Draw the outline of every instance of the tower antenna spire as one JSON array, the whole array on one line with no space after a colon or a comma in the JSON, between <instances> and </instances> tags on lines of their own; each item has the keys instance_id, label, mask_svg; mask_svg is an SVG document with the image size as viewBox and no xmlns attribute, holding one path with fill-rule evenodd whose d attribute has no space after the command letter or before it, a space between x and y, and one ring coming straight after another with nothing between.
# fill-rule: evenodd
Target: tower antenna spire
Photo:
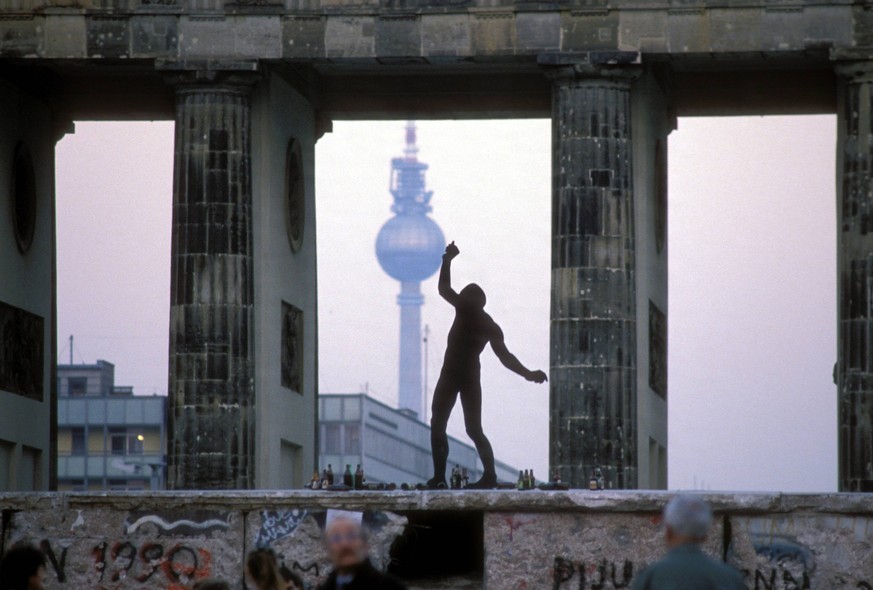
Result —
<instances>
[{"instance_id":1,"label":"tower antenna spire","mask_svg":"<svg viewBox=\"0 0 873 590\"><path fill-rule=\"evenodd\" d=\"M417 162L417 155L419 150L417 146L417 127L414 120L408 120L405 128L406 134L406 146L404 152L404 157L407 162Z\"/></svg>"},{"instance_id":2,"label":"tower antenna spire","mask_svg":"<svg viewBox=\"0 0 873 590\"><path fill-rule=\"evenodd\" d=\"M442 254L446 243L441 229L429 216L432 192L427 190L425 175L429 165L418 161L417 131L415 120L406 122L404 156L392 158L390 191L393 198L392 211L395 215L382 226L376 241L377 258L384 271L399 282L401 288L397 300L400 309L399 408L423 420L425 416L422 382L422 351L421 310L424 300L420 287L421 282L433 275L440 268Z\"/></svg>"}]
</instances>

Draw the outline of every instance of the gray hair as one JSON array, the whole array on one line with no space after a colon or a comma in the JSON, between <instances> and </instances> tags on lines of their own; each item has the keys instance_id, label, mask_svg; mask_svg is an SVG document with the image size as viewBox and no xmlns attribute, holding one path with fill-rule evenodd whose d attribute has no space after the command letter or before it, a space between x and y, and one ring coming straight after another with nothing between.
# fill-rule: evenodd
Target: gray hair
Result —
<instances>
[{"instance_id":1,"label":"gray hair","mask_svg":"<svg viewBox=\"0 0 873 590\"><path fill-rule=\"evenodd\" d=\"M665 525L677 535L702 541L707 535L712 525L713 516L710 507L702 498L692 495L677 495L665 507L663 515Z\"/></svg>"}]
</instances>

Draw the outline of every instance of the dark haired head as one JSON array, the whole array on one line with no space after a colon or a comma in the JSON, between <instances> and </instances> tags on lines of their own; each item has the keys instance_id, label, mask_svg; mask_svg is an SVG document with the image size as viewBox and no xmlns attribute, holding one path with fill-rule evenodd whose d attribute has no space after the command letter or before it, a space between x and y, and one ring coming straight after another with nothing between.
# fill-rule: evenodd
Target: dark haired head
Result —
<instances>
[{"instance_id":1,"label":"dark haired head","mask_svg":"<svg viewBox=\"0 0 873 590\"><path fill-rule=\"evenodd\" d=\"M249 576L259 590L283 590L285 584L278 570L278 564L274 552L269 549L257 549L250 553L246 561L246 569Z\"/></svg>"},{"instance_id":2,"label":"dark haired head","mask_svg":"<svg viewBox=\"0 0 873 590\"><path fill-rule=\"evenodd\" d=\"M0 563L0 590L29 590L31 577L39 575L39 568L45 568L46 562L44 555L37 547L30 545L24 545L13 548L6 553Z\"/></svg>"},{"instance_id":3,"label":"dark haired head","mask_svg":"<svg viewBox=\"0 0 873 590\"><path fill-rule=\"evenodd\" d=\"M467 308L476 308L480 309L485 307L486 301L486 295L479 285L472 283L466 286L460 291L459 295L463 306Z\"/></svg>"}]
</instances>

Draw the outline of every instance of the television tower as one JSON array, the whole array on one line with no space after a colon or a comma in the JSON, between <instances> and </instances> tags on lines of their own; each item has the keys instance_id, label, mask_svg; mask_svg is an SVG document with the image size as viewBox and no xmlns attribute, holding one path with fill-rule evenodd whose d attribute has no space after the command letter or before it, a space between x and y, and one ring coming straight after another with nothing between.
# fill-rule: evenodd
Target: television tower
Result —
<instances>
[{"instance_id":1,"label":"television tower","mask_svg":"<svg viewBox=\"0 0 873 590\"><path fill-rule=\"evenodd\" d=\"M402 283L397 302L400 307L400 340L398 401L399 409L409 412L421 420L425 417L422 383L422 354L421 307L424 301L419 284L434 274L441 264L441 257L445 247L445 238L439 226L428 216L432 191L426 190L425 174L429 165L417 161L416 128L414 121L409 121L405 129L406 145L403 156L391 160L390 191L394 200L391 210L394 214L381 228L376 241L376 252L379 263L386 273Z\"/></svg>"}]
</instances>

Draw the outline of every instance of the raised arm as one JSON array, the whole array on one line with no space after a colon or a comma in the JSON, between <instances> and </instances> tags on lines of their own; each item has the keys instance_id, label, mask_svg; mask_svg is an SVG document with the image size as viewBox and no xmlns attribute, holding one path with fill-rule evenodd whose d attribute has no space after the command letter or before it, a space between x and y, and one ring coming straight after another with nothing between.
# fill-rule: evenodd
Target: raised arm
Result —
<instances>
[{"instance_id":1,"label":"raised arm","mask_svg":"<svg viewBox=\"0 0 873 590\"><path fill-rule=\"evenodd\" d=\"M542 370L532 371L526 368L508 349L505 344L503 332L501 328L495 323L493 329L493 334L490 341L492 348L498 358L505 367L528 380L537 383L542 383L548 380L546 375Z\"/></svg>"},{"instance_id":2,"label":"raised arm","mask_svg":"<svg viewBox=\"0 0 873 590\"><path fill-rule=\"evenodd\" d=\"M459 298L458 294L451 288L451 262L460 252L453 242L448 245L442 258L442 263L438 283L438 291L441 297L442 297L453 306L457 306Z\"/></svg>"}]
</instances>

